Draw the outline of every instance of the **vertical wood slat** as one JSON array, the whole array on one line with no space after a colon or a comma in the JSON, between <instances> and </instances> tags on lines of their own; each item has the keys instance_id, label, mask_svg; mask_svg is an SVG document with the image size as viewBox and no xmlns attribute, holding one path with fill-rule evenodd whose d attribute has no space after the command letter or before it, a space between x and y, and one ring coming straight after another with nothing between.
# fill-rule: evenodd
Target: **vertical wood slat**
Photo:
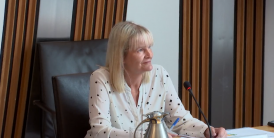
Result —
<instances>
[{"instance_id":1,"label":"vertical wood slat","mask_svg":"<svg viewBox=\"0 0 274 138\"><path fill-rule=\"evenodd\" d=\"M75 28L74 37L74 41L80 41L82 37L82 32L83 22L84 14L85 0L78 0L77 3L77 10L76 15Z\"/></svg>"},{"instance_id":2,"label":"vertical wood slat","mask_svg":"<svg viewBox=\"0 0 274 138\"><path fill-rule=\"evenodd\" d=\"M200 65L199 67L200 61L199 62L200 58L200 0L193 0L193 13L192 18L193 20L192 25L193 23L192 38L192 70L191 75L193 95L196 97L196 98L198 102L200 97L199 92L199 74ZM192 99L192 106L191 113L193 117L198 118L199 118L199 110L193 98Z\"/></svg>"},{"instance_id":3,"label":"vertical wood slat","mask_svg":"<svg viewBox=\"0 0 274 138\"><path fill-rule=\"evenodd\" d=\"M264 8L264 1L260 0L256 0L255 3L256 3L255 23L256 24L254 32L255 34L255 47L254 56L255 54L254 69L254 99L253 122L253 126L257 126L262 125L262 119L261 121L262 115L262 92L263 94L262 87L263 87L262 83L262 79L263 73L262 75L263 68L262 70L263 64L263 43L264 39L263 36L264 34L263 29L264 24L263 20Z\"/></svg>"},{"instance_id":4,"label":"vertical wood slat","mask_svg":"<svg viewBox=\"0 0 274 138\"><path fill-rule=\"evenodd\" d=\"M5 35L5 40L1 40L4 41L4 47L3 55L2 68L0 84L0 126L0 136L5 132L2 132L2 131L5 126L2 126L2 125L5 120L4 120L6 104L6 99L7 93L7 89L9 78L9 74L11 55L11 51L12 47L11 47L13 39L14 23L15 18L15 14L16 0L9 0L8 3L7 17Z\"/></svg>"},{"instance_id":5,"label":"vertical wood slat","mask_svg":"<svg viewBox=\"0 0 274 138\"><path fill-rule=\"evenodd\" d=\"M182 78L183 82L185 81L189 81L190 77L189 75L190 73L190 53L190 46L189 48L190 42L190 5L190 1L188 0L184 0L183 3L183 22L182 26L183 30L183 36L181 39L183 40L182 45ZM182 92L182 102L186 109L189 110L189 94L187 90L183 89ZM182 85L184 84L180 84Z\"/></svg>"},{"instance_id":6,"label":"vertical wood slat","mask_svg":"<svg viewBox=\"0 0 274 138\"><path fill-rule=\"evenodd\" d=\"M25 112L28 89L29 83L29 78L31 67L31 61L33 45L34 31L35 26L36 8L37 0L29 0L28 11L28 19L26 22L27 25L26 28L25 46L24 53L22 71L21 83L20 84L21 87L19 91L20 92L20 96L18 104L18 109L16 117L16 123L14 135L15 138L21 138L22 136L24 117Z\"/></svg>"},{"instance_id":7,"label":"vertical wood slat","mask_svg":"<svg viewBox=\"0 0 274 138\"><path fill-rule=\"evenodd\" d=\"M113 0L87 0L87 7L86 14L84 10L85 4L84 0L78 0L77 5L76 17L75 26L74 41L80 41L82 37L82 32L84 27L85 27L84 34L84 40L99 39L104 39L108 38L108 36L113 25L113 21L116 23L123 21L123 16L127 10L123 8L126 7L127 1L128 0L116 0L117 4L115 6L115 1ZM86 19L84 25L84 26L83 25L83 21L84 17ZM85 17L83 16L86 15Z\"/></svg>"},{"instance_id":8,"label":"vertical wood slat","mask_svg":"<svg viewBox=\"0 0 274 138\"><path fill-rule=\"evenodd\" d=\"M202 108L203 106L203 111L208 118L208 108L209 82L208 84L209 76L209 49L210 35L209 31L210 23L210 6L211 0L184 0L181 2L183 8L182 11L182 31L182 45L182 82L182 86L184 81L191 81L193 93L199 103ZM187 110L191 110L190 111L193 117L197 118L201 117L200 116L199 110L193 98L189 96L189 92L182 88L182 102ZM201 120L205 121L204 119Z\"/></svg>"},{"instance_id":9,"label":"vertical wood slat","mask_svg":"<svg viewBox=\"0 0 274 138\"><path fill-rule=\"evenodd\" d=\"M114 14L114 4L115 6L114 0L108 0L107 4L107 8L106 21L105 26L104 39L108 38L110 31L112 27L112 23L114 16L113 18Z\"/></svg>"},{"instance_id":10,"label":"vertical wood slat","mask_svg":"<svg viewBox=\"0 0 274 138\"><path fill-rule=\"evenodd\" d=\"M97 6L96 19L95 24L96 22L95 27L94 39L101 39L102 31L103 24L104 8L105 0L98 0Z\"/></svg>"},{"instance_id":11,"label":"vertical wood slat","mask_svg":"<svg viewBox=\"0 0 274 138\"><path fill-rule=\"evenodd\" d=\"M87 3L87 12L86 16L85 29L84 40L91 40L92 37L93 27L94 22L93 21L94 16L95 0L88 0Z\"/></svg>"},{"instance_id":12,"label":"vertical wood slat","mask_svg":"<svg viewBox=\"0 0 274 138\"><path fill-rule=\"evenodd\" d=\"M123 13L127 11L124 11L124 9L125 1L123 0L117 0L117 4L116 17L115 23L117 23L126 19L123 19Z\"/></svg>"},{"instance_id":13,"label":"vertical wood slat","mask_svg":"<svg viewBox=\"0 0 274 138\"><path fill-rule=\"evenodd\" d=\"M254 4L253 0L247 0L246 7L246 36L245 40L246 42L245 49L246 53L245 60L245 97L244 95L245 101L245 108L244 112L245 112L244 116L245 126L252 126L252 104L253 78L253 36L253 21L254 13L253 15L254 8Z\"/></svg>"},{"instance_id":14,"label":"vertical wood slat","mask_svg":"<svg viewBox=\"0 0 274 138\"><path fill-rule=\"evenodd\" d=\"M202 109L204 113L206 118L208 118L208 108L209 104L208 100L209 90L208 84L209 86L208 80L209 82L209 46L210 32L209 34L210 28L210 0L202 0L202 14L203 12L202 19L200 20L204 21L202 23L202 35L201 42L202 40L201 47L201 57L202 55L201 62L201 102L200 104ZM201 118L201 120L205 122L204 118Z\"/></svg>"},{"instance_id":15,"label":"vertical wood slat","mask_svg":"<svg viewBox=\"0 0 274 138\"><path fill-rule=\"evenodd\" d=\"M18 13L16 30L15 41L14 52L12 66L11 70L12 72L11 76L10 89L6 91L9 93L8 106L6 116L7 114L5 129L5 133L4 137L12 137L13 122L14 118L16 105L17 97L17 91L19 87L18 85L20 80L19 79L19 73L21 68L20 65L22 49L23 44L22 46L24 31L25 15L26 5L26 0L20 0L18 6Z\"/></svg>"},{"instance_id":16,"label":"vertical wood slat","mask_svg":"<svg viewBox=\"0 0 274 138\"><path fill-rule=\"evenodd\" d=\"M235 94L236 98L235 109L235 128L244 127L249 127L261 125L262 121L262 94L263 56L263 27L264 1L256 0L242 0L237 2L238 5L237 10L237 26L236 33L237 37L236 54L236 69ZM244 12L246 8L246 16ZM245 57L243 56L245 52Z\"/></svg>"},{"instance_id":17,"label":"vertical wood slat","mask_svg":"<svg viewBox=\"0 0 274 138\"><path fill-rule=\"evenodd\" d=\"M242 127L243 117L243 74L244 72L243 67L244 59L243 55L244 51L244 30L245 32L244 25L244 21L245 5L245 1L243 0L238 0L236 6L237 4L237 21L236 25L237 29L236 35L237 33L236 40L236 66L235 93L235 127L237 128Z\"/></svg>"}]
</instances>

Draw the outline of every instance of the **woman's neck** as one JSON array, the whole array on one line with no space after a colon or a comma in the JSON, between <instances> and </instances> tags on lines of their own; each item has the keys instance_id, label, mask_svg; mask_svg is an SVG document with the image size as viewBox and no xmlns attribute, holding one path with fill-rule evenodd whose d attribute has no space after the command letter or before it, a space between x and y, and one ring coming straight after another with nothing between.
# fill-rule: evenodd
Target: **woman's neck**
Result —
<instances>
[{"instance_id":1,"label":"woman's neck","mask_svg":"<svg viewBox=\"0 0 274 138\"><path fill-rule=\"evenodd\" d=\"M125 76L125 80L128 85L130 88L134 88L136 89L137 87L137 90L140 86L142 82L142 78L143 78L142 74L131 74L125 71L124 76Z\"/></svg>"},{"instance_id":2,"label":"woman's neck","mask_svg":"<svg viewBox=\"0 0 274 138\"><path fill-rule=\"evenodd\" d=\"M137 108L139 97L139 88L142 82L142 74L139 75L133 74L128 73L125 69L124 75L125 73L124 77L125 75L125 80L128 85L131 89L131 93L136 105Z\"/></svg>"}]
</instances>

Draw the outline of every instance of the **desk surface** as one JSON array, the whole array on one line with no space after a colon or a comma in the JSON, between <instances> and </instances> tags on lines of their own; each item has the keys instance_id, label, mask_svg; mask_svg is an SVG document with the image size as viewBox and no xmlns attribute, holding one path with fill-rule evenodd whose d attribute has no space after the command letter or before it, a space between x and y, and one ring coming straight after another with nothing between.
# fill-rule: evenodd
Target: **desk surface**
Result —
<instances>
[{"instance_id":1,"label":"desk surface","mask_svg":"<svg viewBox=\"0 0 274 138\"><path fill-rule=\"evenodd\" d=\"M268 126L256 126L258 127L253 127L253 128L266 131L273 132L274 132L274 127ZM181 138L179 137L173 137L176 138Z\"/></svg>"},{"instance_id":2,"label":"desk surface","mask_svg":"<svg viewBox=\"0 0 274 138\"><path fill-rule=\"evenodd\" d=\"M268 126L256 126L258 127L253 127L253 128L261 130L269 131L270 132L274 132L274 127Z\"/></svg>"}]
</instances>

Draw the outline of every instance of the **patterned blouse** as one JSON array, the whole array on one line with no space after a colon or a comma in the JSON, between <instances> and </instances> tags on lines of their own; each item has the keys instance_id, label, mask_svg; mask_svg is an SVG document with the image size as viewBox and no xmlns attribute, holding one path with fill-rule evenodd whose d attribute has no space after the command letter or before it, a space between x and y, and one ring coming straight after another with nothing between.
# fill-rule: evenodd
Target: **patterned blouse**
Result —
<instances>
[{"instance_id":1,"label":"patterned blouse","mask_svg":"<svg viewBox=\"0 0 274 138\"><path fill-rule=\"evenodd\" d=\"M145 119L143 115L154 111L169 112L170 114L166 116L165 121L167 127L169 128L177 118L181 118L172 131L179 134L197 137L204 137L203 133L207 129L207 125L195 118L193 118L189 111L185 110L168 74L162 66L158 65L153 65L153 68L150 72L150 82L141 84L139 91L139 97L137 107L132 96L130 87L125 83L125 92L122 93L116 92L112 89L109 83L109 73L105 68L101 68L93 72L90 78L90 84L89 115L90 119L89 121L91 129L87 131L86 138L132 138L135 129L141 121ZM144 134L147 127L147 123L137 130L136 137L142 137Z\"/></svg>"}]
</instances>

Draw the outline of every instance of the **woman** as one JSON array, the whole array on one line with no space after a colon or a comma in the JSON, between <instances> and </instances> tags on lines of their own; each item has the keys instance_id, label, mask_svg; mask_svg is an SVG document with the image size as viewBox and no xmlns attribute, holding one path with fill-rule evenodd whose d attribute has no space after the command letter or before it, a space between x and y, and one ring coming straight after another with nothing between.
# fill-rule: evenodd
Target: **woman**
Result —
<instances>
[{"instance_id":1,"label":"woman","mask_svg":"<svg viewBox=\"0 0 274 138\"><path fill-rule=\"evenodd\" d=\"M170 127L175 120L179 117L181 119L173 129L173 131L179 134L189 135L197 137L209 137L209 132L206 124L192 117L189 112L185 110L175 90L169 75L161 65L152 65L151 62L153 55L151 48L153 44L153 38L151 33L144 27L131 22L120 22L113 27L109 37L106 61L106 66L99 69L92 73L90 80L90 88L89 111L91 129L87 133L86 138L90 137L103 138L123 138L133 137L133 133L138 124L144 119L142 115L155 111L168 112L171 114L165 118L166 126ZM226 131L222 128L212 128L213 135L221 137L226 136ZM137 137L141 137L145 131L141 131L140 133L137 133ZM176 136L169 133L169 137Z\"/></svg>"}]
</instances>

